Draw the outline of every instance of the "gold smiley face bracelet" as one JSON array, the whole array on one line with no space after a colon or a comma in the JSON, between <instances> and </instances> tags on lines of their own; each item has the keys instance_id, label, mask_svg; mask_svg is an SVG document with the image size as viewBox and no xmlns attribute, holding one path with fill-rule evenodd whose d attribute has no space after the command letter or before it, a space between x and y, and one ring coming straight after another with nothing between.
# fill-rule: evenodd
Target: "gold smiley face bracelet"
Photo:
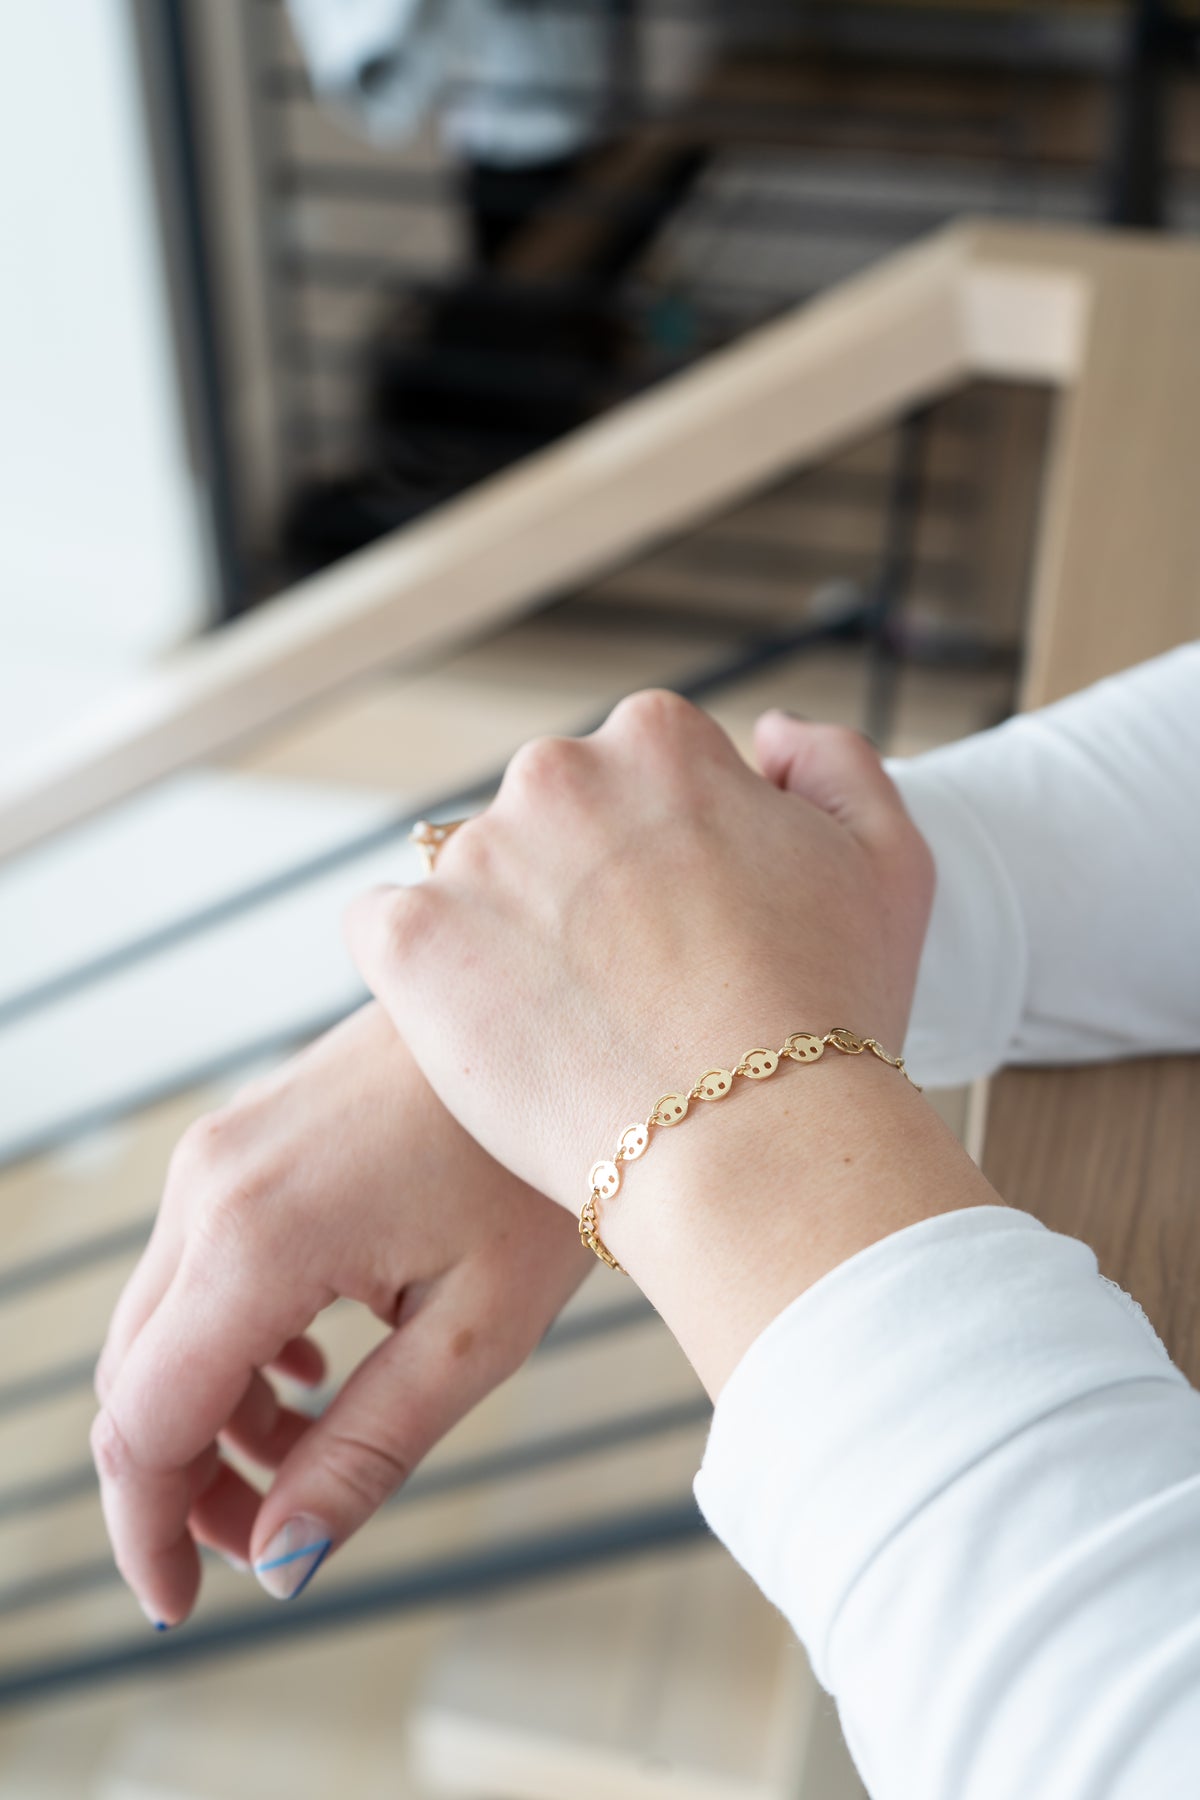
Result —
<instances>
[{"instance_id":1,"label":"gold smiley face bracelet","mask_svg":"<svg viewBox=\"0 0 1200 1800\"><path fill-rule=\"evenodd\" d=\"M598 1204L613 1199L621 1187L623 1164L639 1159L649 1146L653 1130L673 1127L685 1119L692 1101L714 1102L729 1096L737 1078L758 1082L775 1074L784 1059L806 1064L816 1063L829 1046L844 1055L855 1056L868 1051L909 1079L903 1056L893 1057L873 1038L861 1038L845 1027L836 1027L822 1035L805 1032L792 1033L778 1051L759 1047L746 1052L734 1068L715 1067L706 1071L689 1091L665 1093L656 1103L647 1120L623 1129L613 1158L596 1161L588 1176L588 1195L579 1214L579 1231L582 1242L608 1267L620 1273L626 1273L603 1242L598 1229Z\"/></svg>"}]
</instances>

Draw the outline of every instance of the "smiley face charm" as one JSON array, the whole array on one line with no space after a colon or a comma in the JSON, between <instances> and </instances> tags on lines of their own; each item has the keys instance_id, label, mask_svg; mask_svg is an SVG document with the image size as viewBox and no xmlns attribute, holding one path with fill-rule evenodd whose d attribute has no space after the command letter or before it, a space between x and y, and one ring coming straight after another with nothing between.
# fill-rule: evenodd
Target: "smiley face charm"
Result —
<instances>
[{"instance_id":1,"label":"smiley face charm","mask_svg":"<svg viewBox=\"0 0 1200 1800\"><path fill-rule=\"evenodd\" d=\"M670 1093L659 1099L654 1108L651 1117L655 1124L661 1126L672 1126L678 1124L687 1114L690 1099L686 1094Z\"/></svg>"},{"instance_id":2,"label":"smiley face charm","mask_svg":"<svg viewBox=\"0 0 1200 1800\"><path fill-rule=\"evenodd\" d=\"M740 1066L741 1072L748 1078L754 1080L765 1079L774 1073L779 1065L779 1053L763 1048L756 1048L744 1054Z\"/></svg>"},{"instance_id":3,"label":"smiley face charm","mask_svg":"<svg viewBox=\"0 0 1200 1800\"><path fill-rule=\"evenodd\" d=\"M784 1051L789 1057L797 1061L807 1063L816 1062L823 1054L825 1046L821 1038L809 1033L795 1033L786 1040Z\"/></svg>"},{"instance_id":4,"label":"smiley face charm","mask_svg":"<svg viewBox=\"0 0 1200 1800\"><path fill-rule=\"evenodd\" d=\"M733 1076L731 1070L715 1068L708 1071L698 1079L694 1090L697 1097L707 1101L720 1099L727 1096L733 1085Z\"/></svg>"},{"instance_id":5,"label":"smiley face charm","mask_svg":"<svg viewBox=\"0 0 1200 1800\"><path fill-rule=\"evenodd\" d=\"M626 1128L620 1136L619 1147L624 1161L637 1160L645 1151L649 1142L649 1130L645 1124L638 1123Z\"/></svg>"},{"instance_id":6,"label":"smiley face charm","mask_svg":"<svg viewBox=\"0 0 1200 1800\"><path fill-rule=\"evenodd\" d=\"M612 1160L602 1160L595 1163L588 1176L590 1191L602 1199L611 1200L619 1190L621 1178L617 1165Z\"/></svg>"}]
</instances>

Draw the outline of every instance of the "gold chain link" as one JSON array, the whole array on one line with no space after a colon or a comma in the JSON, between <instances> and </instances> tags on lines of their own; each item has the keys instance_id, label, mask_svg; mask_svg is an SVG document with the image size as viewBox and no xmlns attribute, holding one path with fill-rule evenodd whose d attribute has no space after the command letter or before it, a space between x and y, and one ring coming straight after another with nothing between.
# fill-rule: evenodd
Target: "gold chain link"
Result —
<instances>
[{"instance_id":1,"label":"gold chain link","mask_svg":"<svg viewBox=\"0 0 1200 1800\"><path fill-rule=\"evenodd\" d=\"M625 1127L613 1156L595 1163L588 1177L590 1191L579 1214L579 1232L582 1242L607 1266L618 1273L627 1273L604 1244L598 1229L599 1202L613 1198L621 1187L623 1165L641 1157L649 1146L651 1135L656 1129L668 1129L682 1122L692 1101L712 1102L729 1096L736 1078L753 1081L767 1079L776 1072L785 1058L810 1065L821 1058L827 1046L853 1057L867 1051L902 1074L914 1087L902 1056L893 1057L872 1037L862 1038L845 1027L835 1027L822 1035L803 1032L791 1033L776 1052L761 1047L747 1051L733 1068L709 1068L689 1090L665 1094L655 1103L647 1120Z\"/></svg>"}]
</instances>

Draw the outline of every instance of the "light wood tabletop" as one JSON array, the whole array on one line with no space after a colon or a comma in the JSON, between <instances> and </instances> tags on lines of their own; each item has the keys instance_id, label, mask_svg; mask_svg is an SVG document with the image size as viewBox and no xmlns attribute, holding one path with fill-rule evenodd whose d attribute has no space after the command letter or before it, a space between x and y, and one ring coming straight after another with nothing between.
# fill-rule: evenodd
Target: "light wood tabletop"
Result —
<instances>
[{"instance_id":1,"label":"light wood tabletop","mask_svg":"<svg viewBox=\"0 0 1200 1800\"><path fill-rule=\"evenodd\" d=\"M1200 515L1193 489L1200 453L1200 261L1191 247L1162 246L1157 256L1141 254L1145 241L1129 234L1075 240L1076 266L1097 271L1077 379L1060 394L1035 571L1023 705L1034 708L1200 634ZM1094 1068L1006 1071L990 1083L982 1150L983 1169L1006 1200L1092 1245L1105 1274L1133 1293L1190 1379L1200 1382L1200 1195L1194 1173L1200 1166L1200 1057L1144 1058ZM1037 235L1025 233L1020 255L1038 255Z\"/></svg>"}]
</instances>

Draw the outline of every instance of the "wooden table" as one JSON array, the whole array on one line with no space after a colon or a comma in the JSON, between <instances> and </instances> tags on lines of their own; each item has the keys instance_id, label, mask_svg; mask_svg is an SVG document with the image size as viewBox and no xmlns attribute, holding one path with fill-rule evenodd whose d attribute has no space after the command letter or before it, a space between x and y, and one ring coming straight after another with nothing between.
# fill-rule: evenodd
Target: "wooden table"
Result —
<instances>
[{"instance_id":1,"label":"wooden table","mask_svg":"<svg viewBox=\"0 0 1200 1800\"><path fill-rule=\"evenodd\" d=\"M1152 240L1118 233L1075 243L1076 265L1094 276L1083 358L1075 382L1061 394L1035 572L1023 707L1036 707L1200 634L1200 508L1194 488L1200 455L1200 265L1189 247L1163 245L1157 257L1144 254ZM981 1159L985 1172L1006 1199L1094 1247L1104 1273L1134 1293L1192 1382L1200 1378L1200 1057L1150 1057L1084 1069L1006 1071L990 1083ZM1036 233L1007 238L1023 258L1038 249Z\"/></svg>"},{"instance_id":2,"label":"wooden table","mask_svg":"<svg viewBox=\"0 0 1200 1800\"><path fill-rule=\"evenodd\" d=\"M1155 1057L1088 1068L1009 1070L991 1083L983 1164L987 1174L1007 1200L1032 1212L1055 1229L1083 1239L1097 1252L1102 1271L1138 1298L1176 1360L1193 1382L1200 1381L1200 1084L1200 1057Z\"/></svg>"}]
</instances>

